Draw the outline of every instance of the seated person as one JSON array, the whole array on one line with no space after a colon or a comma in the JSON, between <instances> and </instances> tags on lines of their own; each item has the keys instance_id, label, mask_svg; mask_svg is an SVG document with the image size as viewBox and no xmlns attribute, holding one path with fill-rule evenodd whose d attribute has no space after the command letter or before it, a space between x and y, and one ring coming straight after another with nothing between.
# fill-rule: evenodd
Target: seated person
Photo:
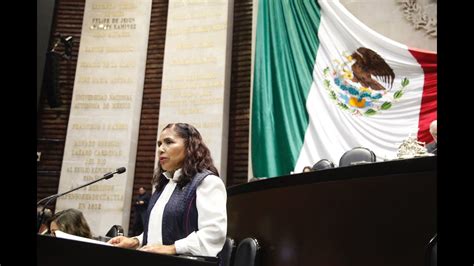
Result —
<instances>
[{"instance_id":1,"label":"seated person","mask_svg":"<svg viewBox=\"0 0 474 266\"><path fill-rule=\"evenodd\" d=\"M427 150L428 153L437 154L437 120L435 120L431 122L430 127L430 132L433 138L433 141L429 143L425 146Z\"/></svg>"},{"instance_id":2,"label":"seated person","mask_svg":"<svg viewBox=\"0 0 474 266\"><path fill-rule=\"evenodd\" d=\"M82 212L76 209L71 208L59 212L52 216L50 223L49 228L51 235L55 236L55 232L58 230L68 234L79 236L87 238L92 238L92 234L89 226Z\"/></svg>"},{"instance_id":3,"label":"seated person","mask_svg":"<svg viewBox=\"0 0 474 266\"><path fill-rule=\"evenodd\" d=\"M42 212L43 207L39 206L37 210L37 218L38 228L39 226L38 234L44 235L49 233L49 224L50 220L52 217L52 212L49 208L45 208L43 212L43 215L41 215L41 210Z\"/></svg>"}]
</instances>

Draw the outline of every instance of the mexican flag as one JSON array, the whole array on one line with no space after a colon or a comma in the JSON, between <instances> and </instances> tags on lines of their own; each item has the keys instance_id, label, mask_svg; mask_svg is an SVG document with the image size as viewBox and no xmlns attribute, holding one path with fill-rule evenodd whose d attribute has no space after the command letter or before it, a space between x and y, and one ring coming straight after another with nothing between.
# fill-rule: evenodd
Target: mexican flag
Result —
<instances>
[{"instance_id":1,"label":"mexican flag","mask_svg":"<svg viewBox=\"0 0 474 266\"><path fill-rule=\"evenodd\" d=\"M389 39L375 32L356 19L336 0L259 0L257 25L253 90L252 94L251 143L252 170L255 177L273 177L302 171L304 166L311 166L320 159L329 159L337 165L342 154L354 147L366 147L375 152L378 160L395 159L399 145L409 136L417 137L419 141L428 142L432 140L429 130L429 123L437 118L437 53L413 49Z\"/></svg>"}]
</instances>

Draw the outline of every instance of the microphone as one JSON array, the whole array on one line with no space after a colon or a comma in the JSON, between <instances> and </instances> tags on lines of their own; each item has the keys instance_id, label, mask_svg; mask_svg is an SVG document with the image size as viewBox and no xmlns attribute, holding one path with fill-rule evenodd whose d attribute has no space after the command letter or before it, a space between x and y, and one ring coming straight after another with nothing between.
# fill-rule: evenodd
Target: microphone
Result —
<instances>
[{"instance_id":1,"label":"microphone","mask_svg":"<svg viewBox=\"0 0 474 266\"><path fill-rule=\"evenodd\" d=\"M120 174L125 172L126 170L126 168L125 167L121 167L117 169L114 172L110 172L106 174L105 174L103 178L105 179L109 179L109 178L113 177L113 175L117 173Z\"/></svg>"},{"instance_id":2,"label":"microphone","mask_svg":"<svg viewBox=\"0 0 474 266\"><path fill-rule=\"evenodd\" d=\"M39 204L46 201L41 211L40 223L39 223L37 231L39 230L39 228L43 222L44 211L45 209L51 201L62 196L70 193L77 190L95 183L105 179L109 179L115 175L113 174L121 174L125 172L127 168L123 167L119 167L121 168L118 168L113 172L106 173L103 177L85 184L78 187L65 192L52 195L49 196L42 199L37 202L37 206L38 208Z\"/></svg>"}]
</instances>

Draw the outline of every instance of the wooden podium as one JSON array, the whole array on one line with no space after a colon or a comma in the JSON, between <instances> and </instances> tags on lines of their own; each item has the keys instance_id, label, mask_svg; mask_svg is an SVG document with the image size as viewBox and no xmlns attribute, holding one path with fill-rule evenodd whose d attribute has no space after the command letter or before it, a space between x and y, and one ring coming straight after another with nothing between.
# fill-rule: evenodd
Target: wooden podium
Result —
<instances>
[{"instance_id":1,"label":"wooden podium","mask_svg":"<svg viewBox=\"0 0 474 266\"><path fill-rule=\"evenodd\" d=\"M99 265L129 266L133 265L148 266L156 265L163 266L175 266L179 265L200 266L217 266L218 262L217 258L209 258L186 256L187 257L165 255L120 248L109 246L65 239L47 236L37 235L37 266L62 266L66 265L70 266Z\"/></svg>"},{"instance_id":2,"label":"wooden podium","mask_svg":"<svg viewBox=\"0 0 474 266\"><path fill-rule=\"evenodd\" d=\"M228 188L228 236L233 238L238 242L247 237L255 237L261 245L261 266L300 266L321 265L342 266L353 265L376 266L425 266L424 257L429 240L437 233L437 157L427 157L404 160L398 160L330 169L278 177L253 182Z\"/></svg>"}]
</instances>

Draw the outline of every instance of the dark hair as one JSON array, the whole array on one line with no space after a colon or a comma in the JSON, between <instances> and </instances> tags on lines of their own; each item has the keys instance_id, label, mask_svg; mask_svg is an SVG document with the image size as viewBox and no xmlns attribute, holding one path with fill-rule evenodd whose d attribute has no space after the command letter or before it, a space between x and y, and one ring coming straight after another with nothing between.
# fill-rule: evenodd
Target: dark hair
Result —
<instances>
[{"instance_id":1,"label":"dark hair","mask_svg":"<svg viewBox=\"0 0 474 266\"><path fill-rule=\"evenodd\" d=\"M50 220L49 225L53 222L57 224L60 231L70 234L74 235L88 238L92 238L92 234L89 226L82 212L76 209L71 208L59 212L53 215L53 216Z\"/></svg>"},{"instance_id":2,"label":"dark hair","mask_svg":"<svg viewBox=\"0 0 474 266\"><path fill-rule=\"evenodd\" d=\"M210 151L204 143L200 133L194 126L186 123L170 123L162 131L162 132L166 129L172 129L178 136L184 140L186 153L182 169L182 174L177 183L178 186L183 187L189 182L191 181L195 174L207 169L217 176L219 176L217 168L214 166ZM164 171L159 167L154 174L152 183L157 185L158 190L164 186L165 178L161 176Z\"/></svg>"}]
</instances>

